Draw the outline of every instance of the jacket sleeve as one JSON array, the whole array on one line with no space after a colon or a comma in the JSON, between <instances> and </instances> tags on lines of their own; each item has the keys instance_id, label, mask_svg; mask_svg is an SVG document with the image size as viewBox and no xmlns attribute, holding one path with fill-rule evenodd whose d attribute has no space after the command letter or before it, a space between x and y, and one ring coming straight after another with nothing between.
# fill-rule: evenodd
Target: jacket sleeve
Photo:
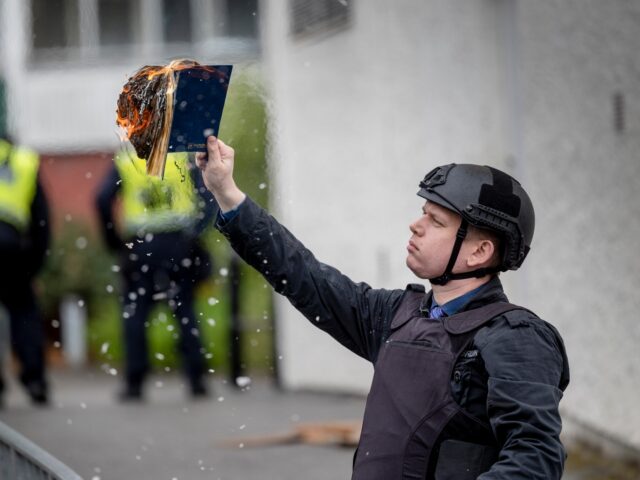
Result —
<instances>
[{"instance_id":1,"label":"jacket sleeve","mask_svg":"<svg viewBox=\"0 0 640 480\"><path fill-rule=\"evenodd\" d=\"M355 283L336 269L318 261L309 250L286 229L248 197L239 207L237 215L223 226L219 221L217 227L229 240L234 250L248 263L264 276L277 292L283 295L314 325L328 333L350 350L368 360L375 361L380 345L384 329L401 300L403 290L375 290L365 283Z\"/></svg>"},{"instance_id":2,"label":"jacket sleeve","mask_svg":"<svg viewBox=\"0 0 640 480\"><path fill-rule=\"evenodd\" d=\"M562 393L568 383L568 363L562 341L559 335L551 326L527 313L521 311L508 313L504 328L491 330L478 344L488 375L487 409L492 429L500 447L499 459L489 471L479 476L477 480L561 480L566 454L559 437L561 429L561 420L558 408Z\"/></svg>"},{"instance_id":3,"label":"jacket sleeve","mask_svg":"<svg viewBox=\"0 0 640 480\"><path fill-rule=\"evenodd\" d=\"M31 222L29 226L27 257L30 264L28 268L31 274L37 273L42 267L50 241L50 223L48 202L41 182L38 175L36 186L36 191L31 206Z\"/></svg>"},{"instance_id":4,"label":"jacket sleeve","mask_svg":"<svg viewBox=\"0 0 640 480\"><path fill-rule=\"evenodd\" d=\"M116 252L122 248L123 241L117 233L113 215L113 204L116 196L120 188L121 179L115 164L105 177L96 195L95 204L100 221L100 226L103 238L109 249Z\"/></svg>"},{"instance_id":5,"label":"jacket sleeve","mask_svg":"<svg viewBox=\"0 0 640 480\"><path fill-rule=\"evenodd\" d=\"M214 197L205 186L200 170L190 161L189 165L191 178L194 186L198 203L198 215L196 224L193 229L193 236L199 236L212 222L217 214L219 207Z\"/></svg>"}]
</instances>

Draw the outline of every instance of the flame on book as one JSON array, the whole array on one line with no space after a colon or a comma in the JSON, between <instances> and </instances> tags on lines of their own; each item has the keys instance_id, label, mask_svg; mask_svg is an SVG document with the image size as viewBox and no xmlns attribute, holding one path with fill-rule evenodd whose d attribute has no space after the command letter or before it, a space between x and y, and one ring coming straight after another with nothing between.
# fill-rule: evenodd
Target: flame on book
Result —
<instances>
[{"instance_id":1,"label":"flame on book","mask_svg":"<svg viewBox=\"0 0 640 480\"><path fill-rule=\"evenodd\" d=\"M117 104L117 124L122 130L123 136L130 141L139 157L146 160L147 173L162 178L164 174L164 170L168 151L168 143L173 117L174 95L177 84L176 72L181 70L195 67L208 68L192 60L182 59L173 61L165 66L144 66L128 79L121 92Z\"/></svg>"}]
</instances>

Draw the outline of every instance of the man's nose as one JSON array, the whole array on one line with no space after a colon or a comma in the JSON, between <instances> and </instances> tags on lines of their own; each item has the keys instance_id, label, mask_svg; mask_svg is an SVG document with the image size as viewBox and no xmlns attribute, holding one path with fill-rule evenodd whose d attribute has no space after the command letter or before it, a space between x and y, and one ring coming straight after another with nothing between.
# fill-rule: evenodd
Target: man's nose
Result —
<instances>
[{"instance_id":1,"label":"man's nose","mask_svg":"<svg viewBox=\"0 0 640 480\"><path fill-rule=\"evenodd\" d=\"M415 235L419 235L422 233L422 229L420 228L419 221L413 221L409 226L411 232Z\"/></svg>"}]
</instances>

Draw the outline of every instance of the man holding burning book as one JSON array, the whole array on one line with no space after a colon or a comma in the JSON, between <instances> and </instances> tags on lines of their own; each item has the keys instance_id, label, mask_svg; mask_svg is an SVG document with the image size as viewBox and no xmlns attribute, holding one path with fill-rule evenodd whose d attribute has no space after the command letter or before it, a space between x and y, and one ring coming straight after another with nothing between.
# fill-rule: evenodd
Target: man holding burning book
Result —
<instances>
[{"instance_id":1,"label":"man holding burning book","mask_svg":"<svg viewBox=\"0 0 640 480\"><path fill-rule=\"evenodd\" d=\"M356 283L331 266L321 263L286 229L250 199L234 184L234 150L213 136L208 138L207 153L197 154L196 160L208 189L214 194L220 208L216 225L239 255L255 268L313 324L374 365L374 376L364 415L362 434L354 459L353 480L419 479L458 480L525 479L560 480L566 454L559 437L561 426L558 404L569 381L569 369L563 343L556 329L526 309L509 303L499 280L499 272L518 269L530 250L535 221L533 206L523 187L509 175L489 166L450 164L433 169L420 183L418 194L423 200L419 218L410 225L406 264L417 277L430 282L429 293L419 284L396 290L373 289L365 283Z\"/></svg>"},{"instance_id":2,"label":"man holding burning book","mask_svg":"<svg viewBox=\"0 0 640 480\"><path fill-rule=\"evenodd\" d=\"M500 272L519 269L530 249L535 225L534 207L524 188L508 174L492 167L463 164L446 164L429 172L419 184L418 195L423 199L421 216L410 225L406 264L417 277L431 283L429 293L421 284L395 290L374 289L365 283L356 283L334 268L320 262L292 234L243 193L233 180L234 150L212 135L206 140L206 153L196 153L196 164L202 171L203 181L219 205L216 227L227 237L235 251L316 326L374 365L374 376L364 416L362 432L354 460L353 480L421 479L456 480L526 479L560 480L566 455L560 439L559 401L569 381L568 362L561 337L555 328L525 308L509 303L499 278ZM168 132L171 122L154 122L160 127L150 130L144 115L155 100L188 110L192 102L173 99L172 77L160 99L147 95L145 85L153 85L155 77L142 70L143 75L128 82L135 90L124 89L119 116L137 150L144 151L148 145L164 145L163 136L152 132ZM168 119L174 110L157 107L165 113L148 117ZM222 86L229 77L215 67L209 71L219 73ZM205 86L204 76L195 76L193 86ZM191 129L201 143L205 128ZM215 136L219 119L211 126ZM194 111L193 118L207 117ZM145 135L135 134L140 125ZM215 98L224 100L224 90ZM194 102L206 108L207 101Z\"/></svg>"}]
</instances>

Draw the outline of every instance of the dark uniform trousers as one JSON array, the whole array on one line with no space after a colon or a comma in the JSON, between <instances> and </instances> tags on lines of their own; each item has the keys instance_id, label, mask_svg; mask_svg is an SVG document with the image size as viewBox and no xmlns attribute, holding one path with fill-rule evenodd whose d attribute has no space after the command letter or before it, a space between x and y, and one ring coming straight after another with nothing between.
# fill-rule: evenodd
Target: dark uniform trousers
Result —
<instances>
[{"instance_id":1,"label":"dark uniform trousers","mask_svg":"<svg viewBox=\"0 0 640 480\"><path fill-rule=\"evenodd\" d=\"M196 244L180 238L177 233L158 233L150 243L141 244L136 252L124 261L123 277L125 282L123 312L125 347L127 361L126 372L127 382L135 387L142 382L149 370L149 357L146 327L151 309L159 302L167 302L180 329L179 343L178 347L183 360L185 372L192 385L197 386L204 375L206 366L199 336L199 330L193 306L195 286L202 274L196 271L203 267L207 272L211 265L196 265L198 258L189 247ZM184 259L188 259L188 267L182 263Z\"/></svg>"},{"instance_id":2,"label":"dark uniform trousers","mask_svg":"<svg viewBox=\"0 0 640 480\"><path fill-rule=\"evenodd\" d=\"M21 366L20 379L23 384L28 387L44 388L45 384L44 373L45 369L44 354L44 331L42 319L38 309L30 277L25 271L25 267L17 260L21 257L5 252L0 254L0 263L3 271L0 275L0 303L6 308L10 322L11 346ZM1 377L0 378L0 393L5 388Z\"/></svg>"}]
</instances>

